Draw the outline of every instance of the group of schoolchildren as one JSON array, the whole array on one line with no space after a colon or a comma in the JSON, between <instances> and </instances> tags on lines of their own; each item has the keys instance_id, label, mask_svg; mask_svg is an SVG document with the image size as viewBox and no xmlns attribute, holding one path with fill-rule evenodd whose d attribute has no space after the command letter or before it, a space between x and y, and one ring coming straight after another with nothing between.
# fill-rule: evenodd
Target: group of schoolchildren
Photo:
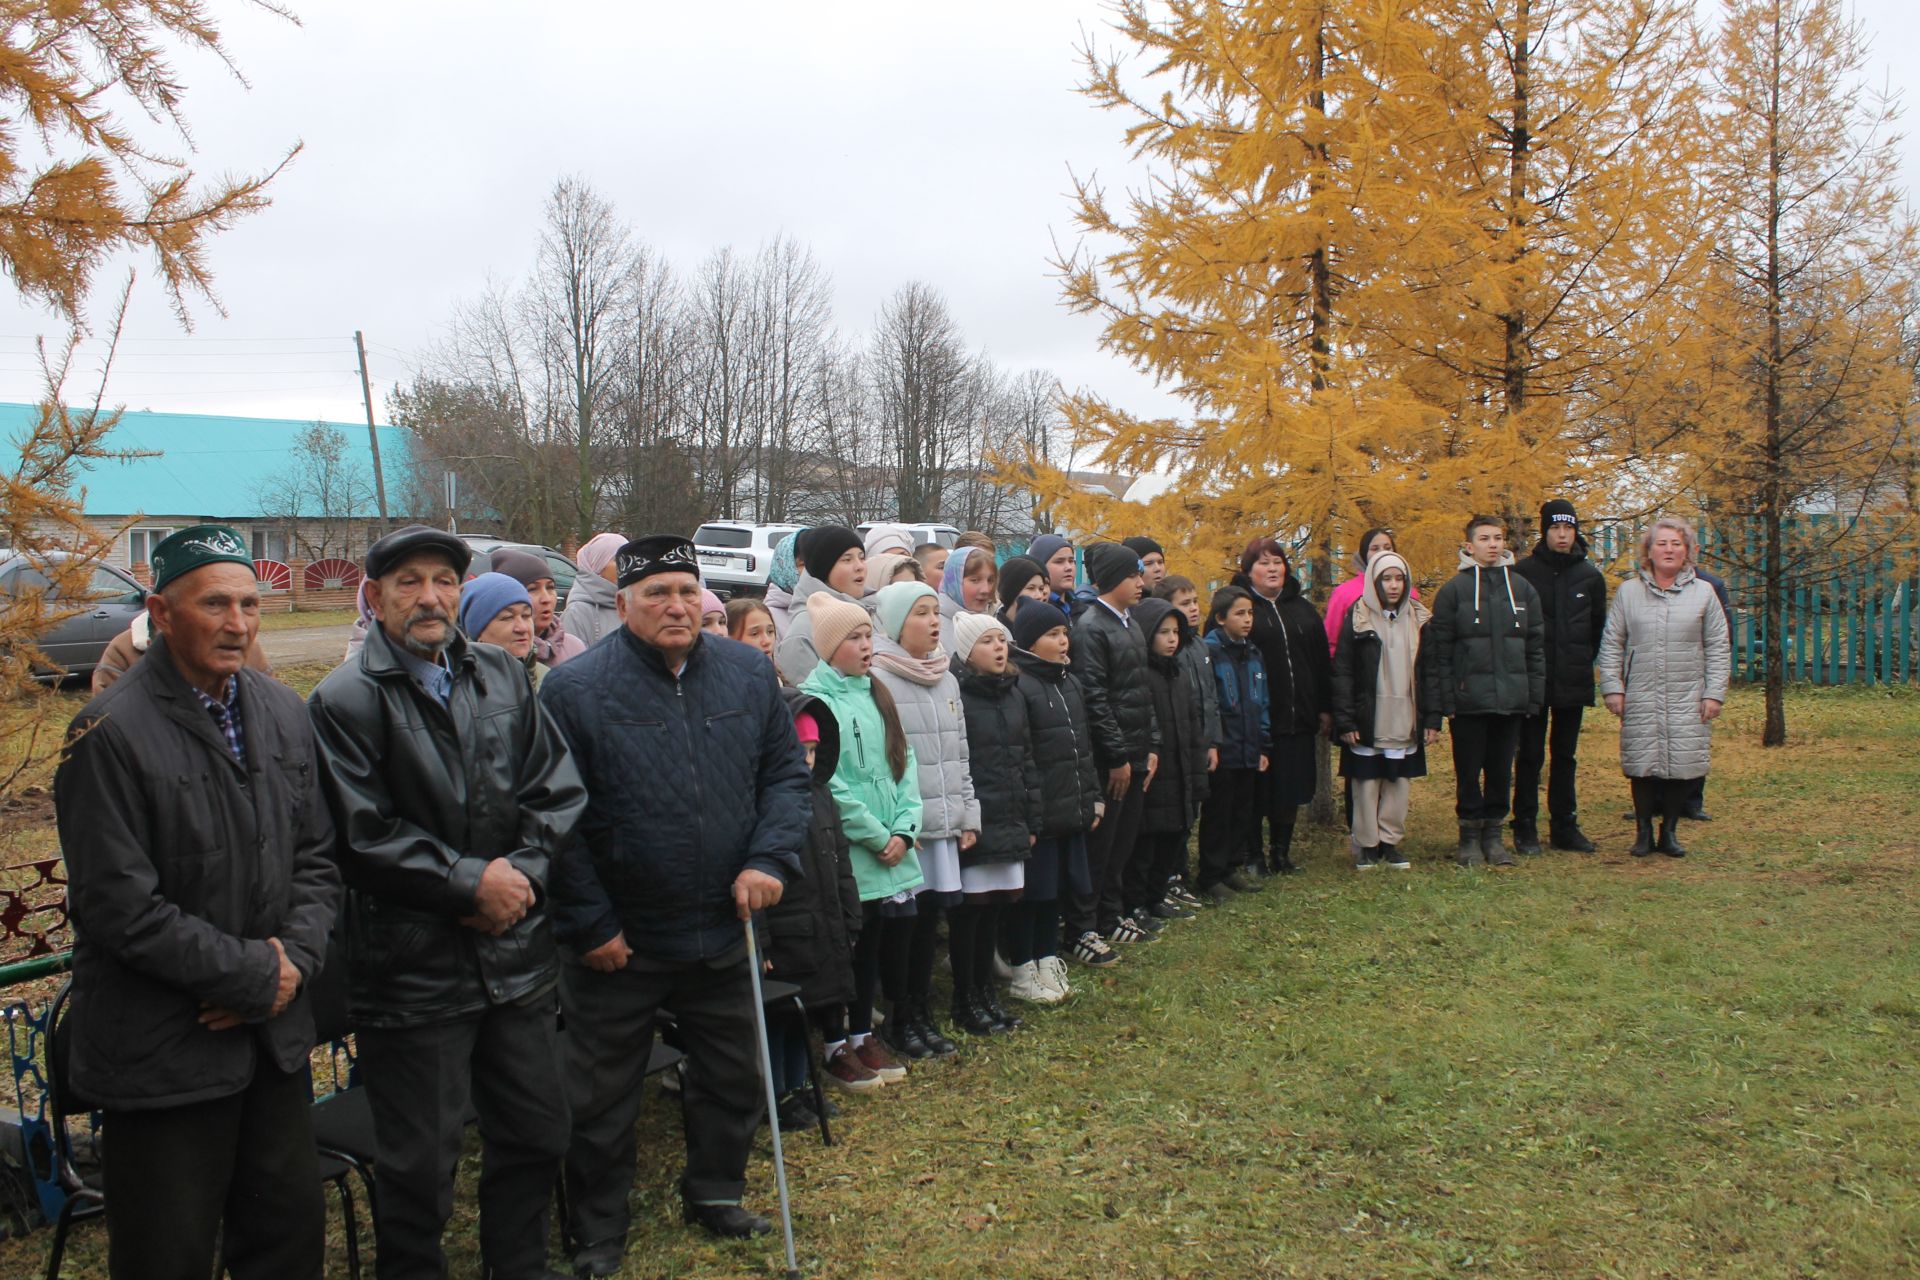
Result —
<instances>
[{"instance_id":1,"label":"group of schoolchildren","mask_svg":"<svg viewBox=\"0 0 1920 1280\"><path fill-rule=\"evenodd\" d=\"M985 535L965 533L953 548L915 543L901 526L812 527L777 546L765 597L703 598L703 627L759 649L776 665L816 780L807 874L769 914L769 973L797 985L824 1042L827 1077L858 1093L904 1077L908 1063L957 1053L948 1028L983 1037L1023 1025L1009 1004L1056 1004L1073 994L1066 959L1102 969L1173 923L1290 872L1296 813L1314 798L1322 739L1337 739L1356 869L1401 868L1411 785L1444 723L1452 722L1462 865L1513 864L1500 832L1513 794L1516 848L1538 853L1537 800L1512 788L1517 755L1525 791L1536 791L1545 735L1530 730L1562 701L1592 702L1589 620L1603 616L1605 587L1577 544L1561 555L1573 509L1555 502L1542 511L1543 546L1517 567L1499 520L1470 522L1458 574L1426 605L1388 529L1368 530L1324 617L1304 592L1283 544L1268 537L1248 543L1233 579L1204 602L1193 581L1167 573L1164 549L1145 536L1076 547L1049 533L1001 565ZM1543 626L1566 602L1541 606L1542 591L1576 600L1586 689L1549 688ZM808 1027L778 1025L773 1049L784 1125L815 1122L803 1098ZM1572 742L1554 731L1553 844L1591 852L1571 807ZM943 927L952 978L946 1026L935 1015L933 988Z\"/></svg>"},{"instance_id":2,"label":"group of schoolchildren","mask_svg":"<svg viewBox=\"0 0 1920 1280\"><path fill-rule=\"evenodd\" d=\"M957 1053L951 1030L981 1037L1020 1028L1017 1004L1054 1005L1073 994L1066 959L1103 969L1174 922L1290 871L1295 814L1315 793L1318 739L1338 720L1355 736L1346 753L1365 864L1408 865L1399 851L1408 778L1423 771L1421 705L1412 683L1420 622L1407 565L1389 550L1372 560L1357 618L1332 638L1277 541L1258 538L1245 550L1237 577L1204 604L1191 580L1167 573L1163 549L1148 537L1076 547L1051 534L1000 565L985 537L965 534L954 548L911 543L905 530L881 524L862 534L836 525L803 530L777 547L766 596L726 602L724 631L775 662L814 770L817 798L807 874L769 915L769 974L798 984L822 1036L826 1076L842 1089L863 1093L904 1077L911 1062ZM784 1025L773 1033L783 1125L805 1125L806 1026ZM952 976L946 1026L936 1017L932 993L943 924ZM1197 876L1188 847L1199 829Z\"/></svg>"}]
</instances>

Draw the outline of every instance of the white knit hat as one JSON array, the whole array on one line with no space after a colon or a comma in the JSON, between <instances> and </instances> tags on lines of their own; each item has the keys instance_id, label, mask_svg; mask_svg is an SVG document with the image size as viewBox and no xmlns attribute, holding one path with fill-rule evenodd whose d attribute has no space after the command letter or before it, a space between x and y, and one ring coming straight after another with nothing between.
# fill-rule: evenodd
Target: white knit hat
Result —
<instances>
[{"instance_id":1,"label":"white knit hat","mask_svg":"<svg viewBox=\"0 0 1920 1280\"><path fill-rule=\"evenodd\" d=\"M963 662L967 660L978 640L991 631L998 630L1011 646L1012 638L1007 629L997 618L985 613L961 612L954 618L955 652Z\"/></svg>"}]
</instances>

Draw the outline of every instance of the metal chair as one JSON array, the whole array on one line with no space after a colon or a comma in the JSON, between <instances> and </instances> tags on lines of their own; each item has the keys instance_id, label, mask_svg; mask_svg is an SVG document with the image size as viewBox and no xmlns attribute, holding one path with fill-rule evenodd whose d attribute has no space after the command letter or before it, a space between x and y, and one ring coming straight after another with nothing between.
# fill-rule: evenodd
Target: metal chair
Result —
<instances>
[{"instance_id":1,"label":"metal chair","mask_svg":"<svg viewBox=\"0 0 1920 1280\"><path fill-rule=\"evenodd\" d=\"M770 1014L778 1007L791 1006L807 1044L808 1080L814 1110L819 1118L819 1130L824 1146L832 1146L832 1141L821 1077L823 1066L819 1055L815 1052L813 1038L809 1030L805 1006L798 985L767 978L762 984L763 1003ZM768 1117L769 1124L777 1123L777 1117Z\"/></svg>"},{"instance_id":2,"label":"metal chair","mask_svg":"<svg viewBox=\"0 0 1920 1280\"><path fill-rule=\"evenodd\" d=\"M315 1100L312 1110L312 1122L322 1181L335 1186L341 1203L349 1274L359 1280L358 1224L349 1177L357 1174L365 1192L370 1216L377 1227L377 1205L375 1197L375 1158L377 1149L370 1106L365 1089L354 1083L352 1055L345 1042L350 1030L346 967L337 947L330 945L323 967L306 985L315 1024L316 1045L327 1048L333 1061L336 1087L345 1062L347 1084Z\"/></svg>"},{"instance_id":3,"label":"metal chair","mask_svg":"<svg viewBox=\"0 0 1920 1280\"><path fill-rule=\"evenodd\" d=\"M105 1215L105 1195L96 1178L91 1181L81 1173L74 1158L69 1121L94 1109L73 1090L70 1079L70 1043L65 1021L70 1006L72 979L64 982L50 1003L46 1023L46 1051L45 1102L53 1140L49 1154L54 1180L67 1197L56 1220L46 1273L47 1280L58 1280L68 1234L74 1223Z\"/></svg>"}]
</instances>

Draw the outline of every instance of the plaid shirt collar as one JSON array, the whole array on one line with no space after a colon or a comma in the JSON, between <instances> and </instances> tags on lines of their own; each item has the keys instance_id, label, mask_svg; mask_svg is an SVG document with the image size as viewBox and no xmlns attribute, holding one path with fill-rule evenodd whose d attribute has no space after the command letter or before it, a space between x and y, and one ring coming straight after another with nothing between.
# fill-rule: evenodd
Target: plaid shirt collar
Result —
<instances>
[{"instance_id":1,"label":"plaid shirt collar","mask_svg":"<svg viewBox=\"0 0 1920 1280\"><path fill-rule=\"evenodd\" d=\"M211 715L237 761L244 764L246 759L244 734L239 711L238 696L239 678L235 676L228 679L224 695L217 700L196 687L192 691Z\"/></svg>"}]
</instances>

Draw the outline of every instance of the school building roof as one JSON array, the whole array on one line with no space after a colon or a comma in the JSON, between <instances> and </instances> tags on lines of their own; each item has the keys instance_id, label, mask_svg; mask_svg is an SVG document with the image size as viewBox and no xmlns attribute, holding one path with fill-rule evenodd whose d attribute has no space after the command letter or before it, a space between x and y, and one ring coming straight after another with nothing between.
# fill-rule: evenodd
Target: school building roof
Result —
<instances>
[{"instance_id":1,"label":"school building roof","mask_svg":"<svg viewBox=\"0 0 1920 1280\"><path fill-rule=\"evenodd\" d=\"M151 456L88 463L82 481L86 494L84 509L88 515L121 516L144 513L178 516L233 517L259 514L255 494L290 469L298 437L316 420L252 418L128 410L105 439L108 449L140 451ZM408 453L407 431L394 426L378 426L382 464L391 497L397 479L406 472ZM37 405L0 403L0 438L20 440L39 414ZM372 453L366 423L326 423L345 434L348 457L360 463L371 483ZM317 517L326 514L317 510L283 514Z\"/></svg>"}]
</instances>

